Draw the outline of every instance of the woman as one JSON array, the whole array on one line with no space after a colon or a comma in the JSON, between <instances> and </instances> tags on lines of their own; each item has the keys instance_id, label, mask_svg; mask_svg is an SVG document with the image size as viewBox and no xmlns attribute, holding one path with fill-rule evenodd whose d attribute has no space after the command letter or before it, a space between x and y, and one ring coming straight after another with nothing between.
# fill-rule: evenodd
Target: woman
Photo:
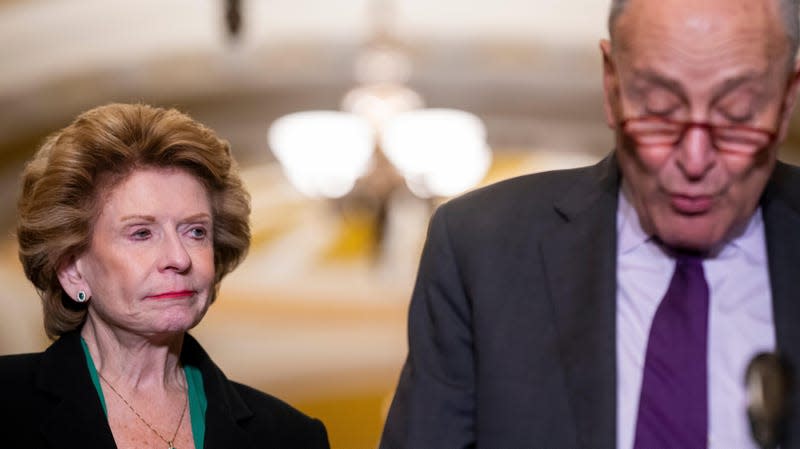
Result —
<instances>
[{"instance_id":1,"label":"woman","mask_svg":"<svg viewBox=\"0 0 800 449\"><path fill-rule=\"evenodd\" d=\"M227 143L217 138L212 131L179 112L140 105L110 104L83 113L74 123L48 138L25 169L18 209L19 254L26 274L43 300L45 330L55 341L44 353L0 357L0 429L0 447L120 448L328 448L325 426L272 397L227 379L187 331L199 323L215 296L222 278L242 260L249 244L249 197L241 183Z\"/></svg>"}]
</instances>

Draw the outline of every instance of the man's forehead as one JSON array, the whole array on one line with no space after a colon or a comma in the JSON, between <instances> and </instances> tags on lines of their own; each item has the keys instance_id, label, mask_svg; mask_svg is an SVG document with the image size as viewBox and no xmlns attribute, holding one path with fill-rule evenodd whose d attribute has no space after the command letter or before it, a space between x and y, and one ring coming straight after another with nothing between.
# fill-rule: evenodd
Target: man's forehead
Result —
<instances>
[{"instance_id":1,"label":"man's forehead","mask_svg":"<svg viewBox=\"0 0 800 449\"><path fill-rule=\"evenodd\" d=\"M661 0L657 2L646 0L632 0L617 21L611 38L616 61L630 73L648 70L660 73L667 78L690 84L696 89L703 91L718 89L730 79L771 77L777 71L782 72L784 66L774 64L788 55L789 42L783 28L783 22L778 14L779 6L778 1L726 0Z\"/></svg>"},{"instance_id":2,"label":"man's forehead","mask_svg":"<svg viewBox=\"0 0 800 449\"><path fill-rule=\"evenodd\" d=\"M765 0L761 1L743 0L629 0L626 7L615 23L612 29L612 40L618 40L617 44L625 45L627 41L634 41L638 35L652 31L673 32L677 37L684 33L700 36L724 33L737 33L740 29L754 32L764 39L772 39L785 36L782 32L783 23L780 19L780 6L778 0Z\"/></svg>"}]
</instances>

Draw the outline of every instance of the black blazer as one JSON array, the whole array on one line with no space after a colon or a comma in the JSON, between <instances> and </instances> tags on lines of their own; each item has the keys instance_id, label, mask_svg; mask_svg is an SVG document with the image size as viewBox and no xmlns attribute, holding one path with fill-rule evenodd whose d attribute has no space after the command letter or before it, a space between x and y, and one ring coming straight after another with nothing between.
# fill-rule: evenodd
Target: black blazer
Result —
<instances>
[{"instance_id":1,"label":"black blazer","mask_svg":"<svg viewBox=\"0 0 800 449\"><path fill-rule=\"evenodd\" d=\"M116 447L109 425L90 377L78 332L64 334L43 353L4 356L0 358L0 447L29 448L89 448L104 449ZM325 449L329 447L325 428L320 421L309 418L278 399L243 385L228 380L193 337L186 335L181 357L184 362L198 367L202 374L207 401L205 449L256 448L268 448Z\"/></svg>"},{"instance_id":2,"label":"black blazer","mask_svg":"<svg viewBox=\"0 0 800 449\"><path fill-rule=\"evenodd\" d=\"M409 352L388 417L381 444L382 449L489 448L616 448L616 213L620 176L613 154L593 167L523 176L478 190L439 207L431 221L409 312ZM800 368L800 296L794 283L800 273L800 179L799 169L779 162L762 198L778 349ZM788 437L782 447L800 447L800 401L795 401Z\"/></svg>"}]
</instances>

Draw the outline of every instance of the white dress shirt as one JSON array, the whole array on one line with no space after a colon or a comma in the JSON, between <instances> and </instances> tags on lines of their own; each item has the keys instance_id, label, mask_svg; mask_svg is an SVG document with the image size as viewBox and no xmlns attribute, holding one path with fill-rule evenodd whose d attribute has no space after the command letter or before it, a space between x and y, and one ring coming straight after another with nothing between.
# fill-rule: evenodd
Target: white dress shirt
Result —
<instances>
[{"instance_id":1,"label":"white dress shirt","mask_svg":"<svg viewBox=\"0 0 800 449\"><path fill-rule=\"evenodd\" d=\"M702 261L710 291L708 352L709 448L757 448L750 434L745 405L744 372L751 358L759 352L775 350L775 336L762 214L759 208L751 219L744 233L724 246L717 255ZM624 195L620 192L617 219L618 244L617 279L617 439L617 449L629 449L633 446L645 356L650 326L659 303L666 291L675 267L675 260L669 256L642 230L637 214Z\"/></svg>"}]
</instances>

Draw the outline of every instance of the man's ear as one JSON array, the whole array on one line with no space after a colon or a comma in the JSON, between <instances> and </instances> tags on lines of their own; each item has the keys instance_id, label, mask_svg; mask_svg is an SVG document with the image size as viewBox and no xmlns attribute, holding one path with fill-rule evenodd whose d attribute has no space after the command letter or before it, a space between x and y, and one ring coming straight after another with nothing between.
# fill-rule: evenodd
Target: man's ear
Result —
<instances>
[{"instance_id":1,"label":"man's ear","mask_svg":"<svg viewBox=\"0 0 800 449\"><path fill-rule=\"evenodd\" d=\"M783 118L782 116L778 134L777 141L782 142L786 137L796 103L798 92L798 88L800 88L800 59L796 59L794 66L793 71L789 80L783 101Z\"/></svg>"},{"instance_id":2,"label":"man's ear","mask_svg":"<svg viewBox=\"0 0 800 449\"><path fill-rule=\"evenodd\" d=\"M90 298L91 294L80 267L79 259L75 257L71 257L62 263L57 270L57 276L62 287L67 294L74 300L78 297L78 292L82 291L87 295L85 296Z\"/></svg>"},{"instance_id":3,"label":"man's ear","mask_svg":"<svg viewBox=\"0 0 800 449\"><path fill-rule=\"evenodd\" d=\"M619 101L619 81L611 55L611 42L607 39L602 39L599 44L603 59L603 78L604 100L604 110L607 123L610 128L616 128L618 122L616 106Z\"/></svg>"}]
</instances>

